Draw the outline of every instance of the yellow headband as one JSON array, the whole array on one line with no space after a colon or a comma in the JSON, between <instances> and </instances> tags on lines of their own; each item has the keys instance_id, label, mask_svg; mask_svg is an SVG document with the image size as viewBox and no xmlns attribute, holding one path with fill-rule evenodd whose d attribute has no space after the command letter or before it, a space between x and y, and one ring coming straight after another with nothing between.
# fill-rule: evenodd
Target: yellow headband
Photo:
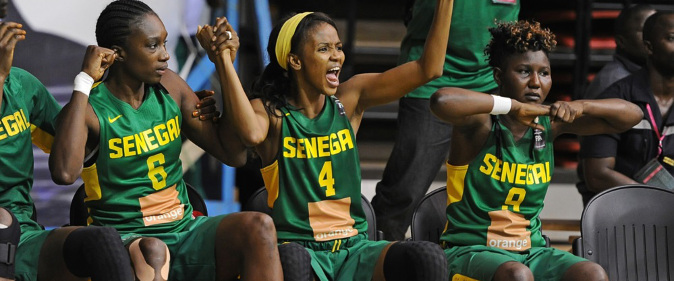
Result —
<instances>
[{"instance_id":1,"label":"yellow headband","mask_svg":"<svg viewBox=\"0 0 674 281\"><path fill-rule=\"evenodd\" d=\"M294 34L298 25L304 17L314 12L303 12L295 15L286 21L283 25L278 35L275 48L276 57L279 64L283 69L288 70L287 65L287 58L291 48L291 41Z\"/></svg>"}]
</instances>

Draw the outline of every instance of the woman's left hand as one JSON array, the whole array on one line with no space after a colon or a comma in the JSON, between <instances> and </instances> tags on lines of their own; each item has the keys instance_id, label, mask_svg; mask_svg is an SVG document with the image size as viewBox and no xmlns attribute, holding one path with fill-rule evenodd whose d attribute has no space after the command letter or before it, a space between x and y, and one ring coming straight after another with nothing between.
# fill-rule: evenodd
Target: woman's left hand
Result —
<instances>
[{"instance_id":1,"label":"woman's left hand","mask_svg":"<svg viewBox=\"0 0 674 281\"><path fill-rule=\"evenodd\" d=\"M196 105L196 109L192 113L192 118L198 118L203 121L207 120L211 120L215 122L219 119L220 113L217 108L217 103L213 96L215 91L209 90L203 90L195 92L199 100Z\"/></svg>"},{"instance_id":2,"label":"woman's left hand","mask_svg":"<svg viewBox=\"0 0 674 281\"><path fill-rule=\"evenodd\" d=\"M583 115L583 107L582 103L572 101L570 102L562 101L558 101L550 105L550 111L549 115L552 121L559 121L567 123L571 123L577 118Z\"/></svg>"}]
</instances>

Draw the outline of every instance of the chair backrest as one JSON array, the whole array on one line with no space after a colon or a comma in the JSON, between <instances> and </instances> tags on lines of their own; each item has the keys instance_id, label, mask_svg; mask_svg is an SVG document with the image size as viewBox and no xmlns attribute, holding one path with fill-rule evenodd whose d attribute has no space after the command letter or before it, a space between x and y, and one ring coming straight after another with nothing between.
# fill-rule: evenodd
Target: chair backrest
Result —
<instances>
[{"instance_id":1,"label":"chair backrest","mask_svg":"<svg viewBox=\"0 0 674 281\"><path fill-rule=\"evenodd\" d=\"M440 238L447 222L446 216L447 198L447 194L446 187L441 187L425 195L414 210L411 223L411 239L414 241L429 241L437 243L440 243Z\"/></svg>"},{"instance_id":2,"label":"chair backrest","mask_svg":"<svg viewBox=\"0 0 674 281\"><path fill-rule=\"evenodd\" d=\"M266 188L262 187L254 192L244 205L242 207L242 211L255 211L265 213L271 215L272 210L268 207L267 200L268 194ZM366 216L366 219L368 223L368 235L370 240L381 240L382 234L378 232L376 226L376 222L374 210L371 204L368 199L361 194L361 203Z\"/></svg>"},{"instance_id":3,"label":"chair backrest","mask_svg":"<svg viewBox=\"0 0 674 281\"><path fill-rule=\"evenodd\" d=\"M84 183L78 187L71 202L70 209L70 225L75 226L86 226L87 222L88 212L84 202L86 195L84 187ZM205 202L201 196L195 188L187 183L186 182L186 187L188 194L189 201L193 208L193 216L208 216L208 213Z\"/></svg>"},{"instance_id":4,"label":"chair backrest","mask_svg":"<svg viewBox=\"0 0 674 281\"><path fill-rule=\"evenodd\" d=\"M610 280L614 281L625 280L674 280L674 192L659 188L641 185L628 185L613 188L600 193L588 202L581 219L581 233L582 239L580 243L579 255L599 264L607 271Z\"/></svg>"}]
</instances>

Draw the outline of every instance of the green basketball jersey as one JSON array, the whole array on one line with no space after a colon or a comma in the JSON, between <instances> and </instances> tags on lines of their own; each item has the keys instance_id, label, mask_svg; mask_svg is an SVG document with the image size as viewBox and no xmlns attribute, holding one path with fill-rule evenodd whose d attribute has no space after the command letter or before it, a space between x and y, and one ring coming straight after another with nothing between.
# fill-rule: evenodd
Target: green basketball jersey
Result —
<instances>
[{"instance_id":1,"label":"green basketball jersey","mask_svg":"<svg viewBox=\"0 0 674 281\"><path fill-rule=\"evenodd\" d=\"M272 210L272 216L277 230L278 240L326 241L351 237L361 233L367 235L367 224L361 202L361 177L358 151L356 146L355 135L341 103L334 97L328 97L323 110L315 119L309 119L296 109L289 106L281 109L283 116L280 146L276 161L270 165L261 169L265 184L269 194L268 203Z\"/></svg>"},{"instance_id":2,"label":"green basketball jersey","mask_svg":"<svg viewBox=\"0 0 674 281\"><path fill-rule=\"evenodd\" d=\"M546 131L530 129L520 140L515 141L510 131L499 122L494 122L491 132L483 148L470 164L462 166L454 166L447 164L448 205L446 209L448 221L447 228L440 239L447 245L452 246L484 245L512 251L523 251L533 247L541 247L546 244L541 234L541 224L539 216L554 167L553 151L549 117L543 116L538 118Z\"/></svg>"},{"instance_id":3,"label":"green basketball jersey","mask_svg":"<svg viewBox=\"0 0 674 281\"><path fill-rule=\"evenodd\" d=\"M14 213L21 225L22 232L29 230L41 230L40 226L29 218L33 215L33 202L30 195L33 183L34 158L31 140L39 147L48 153L53 141L54 129L54 121L61 107L38 79L24 70L12 67L4 83L2 104L0 108L0 206L7 208Z\"/></svg>"},{"instance_id":4,"label":"green basketball jersey","mask_svg":"<svg viewBox=\"0 0 674 281\"><path fill-rule=\"evenodd\" d=\"M488 28L496 26L495 20L502 21L517 21L520 9L520 0L464 0L462 1L454 1L448 43L442 76L423 85L410 92L407 97L428 99L434 92L443 87L458 87L481 92L489 91L497 87L493 77L492 69L488 64L486 55L484 51L491 38ZM419 59L422 55L425 42L432 22L437 0L415 0L412 12L412 17L407 26L406 34L401 43L401 50L398 62L400 64Z\"/></svg>"},{"instance_id":5,"label":"green basketball jersey","mask_svg":"<svg viewBox=\"0 0 674 281\"><path fill-rule=\"evenodd\" d=\"M89 211L89 224L112 226L122 233L132 233L144 234L179 231L191 218L192 208L188 201L185 184L182 178L182 169L179 157L182 145L181 136L182 117L179 107L166 91L158 85L146 88L145 100L138 109L132 108L129 104L118 99L108 90L104 83L100 83L92 89L89 100L98 118L100 125L100 139L98 151L94 164L85 168L82 173L86 194L85 203Z\"/></svg>"}]
</instances>

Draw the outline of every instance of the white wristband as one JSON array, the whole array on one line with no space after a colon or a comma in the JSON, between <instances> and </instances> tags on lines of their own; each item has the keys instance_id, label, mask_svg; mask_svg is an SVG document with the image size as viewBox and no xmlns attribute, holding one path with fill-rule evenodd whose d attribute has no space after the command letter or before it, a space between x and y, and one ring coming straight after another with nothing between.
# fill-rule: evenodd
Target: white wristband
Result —
<instances>
[{"instance_id":1,"label":"white wristband","mask_svg":"<svg viewBox=\"0 0 674 281\"><path fill-rule=\"evenodd\" d=\"M492 95L493 99L493 107L490 113L492 115L497 115L506 114L510 112L512 101L510 98L508 98L495 95Z\"/></svg>"},{"instance_id":2,"label":"white wristband","mask_svg":"<svg viewBox=\"0 0 674 281\"><path fill-rule=\"evenodd\" d=\"M89 96L90 91L94 83L94 79L86 73L85 72L81 72L75 77L74 84L74 91L77 91Z\"/></svg>"}]
</instances>

